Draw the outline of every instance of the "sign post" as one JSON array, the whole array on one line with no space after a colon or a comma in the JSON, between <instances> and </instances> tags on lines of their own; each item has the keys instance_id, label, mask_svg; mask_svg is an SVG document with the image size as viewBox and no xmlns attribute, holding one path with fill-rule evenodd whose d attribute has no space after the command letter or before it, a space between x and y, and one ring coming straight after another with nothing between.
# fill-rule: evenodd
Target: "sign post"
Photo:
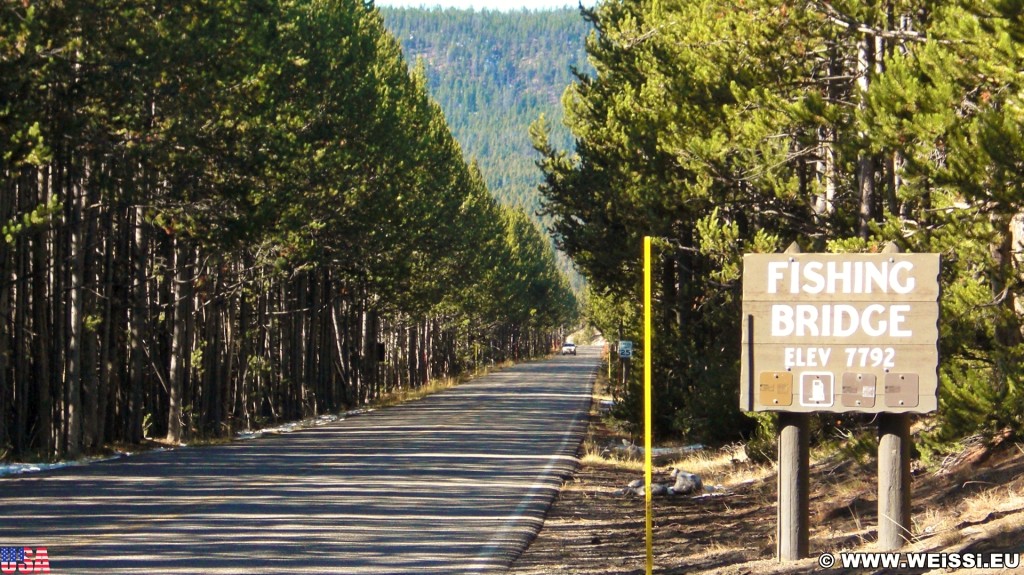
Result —
<instances>
[{"instance_id":1,"label":"sign post","mask_svg":"<svg viewBox=\"0 0 1024 575\"><path fill-rule=\"evenodd\" d=\"M901 548L910 538L911 517L910 454L911 449L910 426L910 415L906 413L881 413L879 417L878 474L878 548L883 551L891 551ZM896 253L899 249L893 244L889 244L883 253Z\"/></svg>"},{"instance_id":2,"label":"sign post","mask_svg":"<svg viewBox=\"0 0 1024 575\"><path fill-rule=\"evenodd\" d=\"M910 481L911 477L910 460L911 445L910 430L910 414L902 413L896 414L884 413L879 415L878 476L878 548L882 551L891 551L899 549L911 538L911 492Z\"/></svg>"},{"instance_id":3,"label":"sign post","mask_svg":"<svg viewBox=\"0 0 1024 575\"><path fill-rule=\"evenodd\" d=\"M809 553L809 468L810 450L809 446L810 426L810 414L785 412L779 414L777 425L778 460L777 473L777 556L780 561L794 561L807 557ZM800 253L800 247L795 242L788 248L786 253Z\"/></svg>"},{"instance_id":4,"label":"sign post","mask_svg":"<svg viewBox=\"0 0 1024 575\"><path fill-rule=\"evenodd\" d=\"M879 547L885 551L901 547L910 530L909 459L909 414L936 411L938 382L939 254L901 254L893 244L880 254L801 254L795 243L785 254L749 254L744 257L742 350L740 408L748 411L779 411L779 560L807 557L807 416L817 412L859 412L880 414L879 445Z\"/></svg>"}]
</instances>

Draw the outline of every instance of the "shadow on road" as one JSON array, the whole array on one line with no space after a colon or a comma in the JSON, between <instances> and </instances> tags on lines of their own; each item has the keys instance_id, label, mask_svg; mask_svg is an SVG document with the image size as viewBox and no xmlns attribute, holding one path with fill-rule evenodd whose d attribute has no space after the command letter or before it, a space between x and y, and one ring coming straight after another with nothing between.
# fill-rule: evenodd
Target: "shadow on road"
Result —
<instances>
[{"instance_id":1,"label":"shadow on road","mask_svg":"<svg viewBox=\"0 0 1024 575\"><path fill-rule=\"evenodd\" d=\"M597 353L584 354L515 367L417 402L312 429L228 445L154 453L27 477L0 479L0 499L5 519L0 529L0 545L48 548L53 573L471 573L501 571L518 555L539 528L562 479L574 469L576 452L586 423Z\"/></svg>"}]
</instances>

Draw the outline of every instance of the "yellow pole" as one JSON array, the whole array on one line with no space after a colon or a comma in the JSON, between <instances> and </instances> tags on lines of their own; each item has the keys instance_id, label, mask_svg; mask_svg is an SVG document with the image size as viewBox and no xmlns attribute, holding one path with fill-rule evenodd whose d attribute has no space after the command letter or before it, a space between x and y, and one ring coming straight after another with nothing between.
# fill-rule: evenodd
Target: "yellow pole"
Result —
<instances>
[{"instance_id":1,"label":"yellow pole","mask_svg":"<svg viewBox=\"0 0 1024 575\"><path fill-rule=\"evenodd\" d=\"M644 384L645 466L646 556L646 575L652 575L653 569L653 513L651 489L652 485L652 423L651 419L652 405L651 388L653 351L651 342L652 338L651 279L651 237L644 237L644 321L645 325L644 338Z\"/></svg>"}]
</instances>

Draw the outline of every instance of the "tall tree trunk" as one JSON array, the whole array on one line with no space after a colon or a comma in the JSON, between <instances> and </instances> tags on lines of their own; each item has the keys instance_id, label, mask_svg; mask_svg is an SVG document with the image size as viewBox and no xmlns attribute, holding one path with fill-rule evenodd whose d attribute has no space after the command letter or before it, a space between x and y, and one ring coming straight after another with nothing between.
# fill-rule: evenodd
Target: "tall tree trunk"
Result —
<instances>
[{"instance_id":1,"label":"tall tree trunk","mask_svg":"<svg viewBox=\"0 0 1024 575\"><path fill-rule=\"evenodd\" d=\"M411 320L407 330L408 384L410 388L415 388L419 387L420 383L418 375L419 371L418 364L418 338L417 336L418 324L415 320Z\"/></svg>"},{"instance_id":2,"label":"tall tree trunk","mask_svg":"<svg viewBox=\"0 0 1024 575\"><path fill-rule=\"evenodd\" d=\"M120 240L122 235L114 226L114 209L109 207L102 213L103 235L105 239L104 262L102 268L102 315L100 341L98 385L96 391L95 412L90 416L95 418L94 433L99 446L108 441L110 432L108 415L112 396L116 392L118 375L119 342L116 336L118 330L115 326L120 324L117 314L120 298L116 281L115 263L124 257L123 246Z\"/></svg>"},{"instance_id":3,"label":"tall tree trunk","mask_svg":"<svg viewBox=\"0 0 1024 575\"><path fill-rule=\"evenodd\" d=\"M54 429L57 455L62 457L67 451L66 418L66 401L65 388L68 323L66 317L68 304L66 275L68 256L68 226L66 218L54 228L51 252L51 263L49 267L51 303L52 340L50 365L54 367L54 373L52 392L56 403L53 410L55 418ZM51 169L52 194L56 194L66 204L70 202L68 191L66 162L58 160Z\"/></svg>"},{"instance_id":4,"label":"tall tree trunk","mask_svg":"<svg viewBox=\"0 0 1024 575\"><path fill-rule=\"evenodd\" d=\"M291 315L292 339L289 349L290 361L293 367L293 379L291 383L296 398L294 411L288 416L298 418L307 415L309 388L306 369L305 350L309 343L308 338L309 295L308 290L309 272L302 272L296 280L292 283L290 291L294 292L295 310Z\"/></svg>"},{"instance_id":5,"label":"tall tree trunk","mask_svg":"<svg viewBox=\"0 0 1024 575\"><path fill-rule=\"evenodd\" d=\"M662 287L663 291L662 304L663 311L662 324L662 334L672 334L677 332L680 326L681 317L678 314L678 309L676 305L677 278L676 261L674 254L669 253L665 256L662 263Z\"/></svg>"},{"instance_id":6,"label":"tall tree trunk","mask_svg":"<svg viewBox=\"0 0 1024 575\"><path fill-rule=\"evenodd\" d=\"M250 403L254 396L254 383L255 375L250 368L250 362L251 346L257 334L251 323L252 307L250 303L250 296L245 289L242 289L239 298L239 350L238 354L239 386L240 386L238 402L236 406L237 415L242 421L243 428L248 429L252 427L253 410ZM248 254L243 257L243 263L247 269L252 267ZM240 282L245 282L245 279L240 278Z\"/></svg>"},{"instance_id":7,"label":"tall tree trunk","mask_svg":"<svg viewBox=\"0 0 1024 575\"><path fill-rule=\"evenodd\" d=\"M859 193L858 233L861 238L867 240L870 234L870 224L874 218L875 185L876 161L867 149L861 149L858 158L858 173L857 177ZM861 108L866 107L867 96L870 85L870 77L874 70L875 56L875 39L865 33L858 44L857 83L861 101Z\"/></svg>"},{"instance_id":8,"label":"tall tree trunk","mask_svg":"<svg viewBox=\"0 0 1024 575\"><path fill-rule=\"evenodd\" d=\"M356 404L355 396L352 392L354 382L350 352L352 344L350 330L351 322L348 321L349 303L341 297L333 296L332 318L334 339L336 347L338 376L335 394L337 402L347 408L352 408Z\"/></svg>"},{"instance_id":9,"label":"tall tree trunk","mask_svg":"<svg viewBox=\"0 0 1024 575\"><path fill-rule=\"evenodd\" d=\"M11 391L9 371L11 362L11 328L13 324L10 317L13 266L10 255L11 251L6 239L0 238L0 445L7 445L9 438L8 406L11 399ZM12 188L4 188L0 196L0 221L7 221L13 210L11 206L15 197L15 192Z\"/></svg>"},{"instance_id":10,"label":"tall tree trunk","mask_svg":"<svg viewBox=\"0 0 1024 575\"><path fill-rule=\"evenodd\" d=\"M174 245L174 278L172 282L171 293L173 316L170 361L168 376L168 404L167 441L178 444L183 438L183 412L182 408L184 386L190 352L187 338L189 305L191 297L188 291L189 280L189 248L179 236L173 239Z\"/></svg>"},{"instance_id":11,"label":"tall tree trunk","mask_svg":"<svg viewBox=\"0 0 1024 575\"><path fill-rule=\"evenodd\" d=\"M225 363L222 359L221 352L223 348L223 332L224 296L222 292L222 280L219 273L210 267L205 272L213 283L209 293L211 298L203 308L206 312L202 315L205 346L203 350L203 359L201 392L203 409L202 416L204 433L219 436L223 421L221 407L222 395L220 390L226 376L222 372Z\"/></svg>"},{"instance_id":12,"label":"tall tree trunk","mask_svg":"<svg viewBox=\"0 0 1024 575\"><path fill-rule=\"evenodd\" d=\"M132 275L130 333L130 348L131 364L129 388L129 408L128 439L133 443L139 443L143 440L144 384L146 369L146 357L145 340L149 331L148 326L148 284L147 273L148 235L144 218L143 207L134 207L134 234L132 244Z\"/></svg>"},{"instance_id":13,"label":"tall tree trunk","mask_svg":"<svg viewBox=\"0 0 1024 575\"><path fill-rule=\"evenodd\" d=\"M860 195L860 201L858 219L858 234L861 239L867 240L870 235L870 225L874 218L875 182L875 176L877 169L875 158L863 150L858 161L858 183Z\"/></svg>"},{"instance_id":14,"label":"tall tree trunk","mask_svg":"<svg viewBox=\"0 0 1024 575\"><path fill-rule=\"evenodd\" d=\"M819 174L822 185L822 192L816 199L814 209L815 215L819 225L832 216L835 210L835 199L837 191L838 170L835 151L836 137L836 129L832 126L825 126L820 129L819 142L820 151ZM824 88L826 101L833 102L839 98L839 89L836 79L841 77L844 73L842 61L835 46L829 49L828 74L828 79Z\"/></svg>"},{"instance_id":15,"label":"tall tree trunk","mask_svg":"<svg viewBox=\"0 0 1024 575\"><path fill-rule=\"evenodd\" d=\"M336 409L330 381L331 365L331 351L329 321L330 280L326 268L320 268L316 275L317 296L316 307L314 314L316 328L314 332L316 341L315 352L310 354L316 375L316 392L320 410L328 412Z\"/></svg>"},{"instance_id":16,"label":"tall tree trunk","mask_svg":"<svg viewBox=\"0 0 1024 575\"><path fill-rule=\"evenodd\" d=\"M83 447L91 452L102 445L98 427L100 418L99 410L100 396L103 392L97 376L99 345L97 328L94 324L83 329L81 390L82 398L82 423ZM104 167L98 160L92 163L97 182L86 185L83 209L86 242L84 246L83 300L85 313L91 316L97 309L97 290L100 283L97 273L97 255L96 244L104 243L106 239L99 236L98 218L93 214L89 214L85 210L95 210L100 198L98 182L104 179Z\"/></svg>"},{"instance_id":17,"label":"tall tree trunk","mask_svg":"<svg viewBox=\"0 0 1024 575\"><path fill-rule=\"evenodd\" d=\"M35 442L42 454L48 458L55 456L53 408L51 386L51 348L53 344L50 337L50 321L47 314L50 298L47 293L49 275L48 271L49 259L48 230L42 229L33 236L33 326L37 342L31 347L34 358L34 370L36 379L37 435ZM48 201L49 170L45 168L39 170L39 186L37 200L41 204Z\"/></svg>"},{"instance_id":18,"label":"tall tree trunk","mask_svg":"<svg viewBox=\"0 0 1024 575\"><path fill-rule=\"evenodd\" d=\"M419 340L418 375L418 385L425 385L429 382L430 374L429 368L431 343L429 333L429 320L425 318L419 323L422 329Z\"/></svg>"},{"instance_id":19,"label":"tall tree trunk","mask_svg":"<svg viewBox=\"0 0 1024 575\"><path fill-rule=\"evenodd\" d=\"M10 438L10 423L8 416L12 396L11 377L13 326L11 315L14 283L13 278L15 271L12 245L0 234L0 446L7 446ZM20 191L19 185L13 174L7 171L6 167L0 167L0 218L0 222L8 222L15 214Z\"/></svg>"},{"instance_id":20,"label":"tall tree trunk","mask_svg":"<svg viewBox=\"0 0 1024 575\"><path fill-rule=\"evenodd\" d=\"M130 210L122 204L118 204L110 209L115 247L108 256L111 270L110 301L111 328L108 334L109 341L109 377L106 416L106 436L113 441L128 441L131 415L129 407L130 401L131 340L130 333L132 326L129 318L132 286L132 240L134 232Z\"/></svg>"},{"instance_id":21,"label":"tall tree trunk","mask_svg":"<svg viewBox=\"0 0 1024 575\"><path fill-rule=\"evenodd\" d=\"M265 293L263 289L259 289L256 294L256 301L255 306L256 320L255 335L256 339L254 353L257 360L252 399L253 403L253 418L263 415L264 404L267 393L267 379L264 373L264 368L267 363L271 348L271 336L267 310L268 306L269 294ZM264 284L263 272L260 272L258 285L262 288Z\"/></svg>"},{"instance_id":22,"label":"tall tree trunk","mask_svg":"<svg viewBox=\"0 0 1024 575\"><path fill-rule=\"evenodd\" d=\"M1014 216L1002 214L992 217L992 223L995 230L997 243L993 243L990 247L995 264L991 279L994 298L1004 310L1003 319L996 327L995 332L996 343L1006 348L1013 348L1022 343L1021 321L1016 309L1016 299L1013 292L1013 285L1016 280L1016 259L1013 241L1015 236L1013 228Z\"/></svg>"},{"instance_id":23,"label":"tall tree trunk","mask_svg":"<svg viewBox=\"0 0 1024 575\"><path fill-rule=\"evenodd\" d=\"M221 364L222 376L219 383L221 391L221 401L219 406L221 427L224 433L230 433L235 429L234 410L236 403L236 393L241 385L237 361L238 355L238 345L235 325L236 315L235 300L226 297L221 303L222 317L222 356ZM218 284L223 285L236 279L230 272L232 268L224 262L217 265Z\"/></svg>"},{"instance_id":24,"label":"tall tree trunk","mask_svg":"<svg viewBox=\"0 0 1024 575\"><path fill-rule=\"evenodd\" d=\"M378 319L376 311L366 310L363 317L363 335L362 364L363 380L366 387L366 395L362 397L362 401L367 402L377 398L377 349Z\"/></svg>"},{"instance_id":25,"label":"tall tree trunk","mask_svg":"<svg viewBox=\"0 0 1024 575\"><path fill-rule=\"evenodd\" d=\"M15 241L14 268L15 279L14 286L14 296L12 300L14 315L14 382L14 452L19 455L25 454L28 448L29 410L28 392L32 376L29 364L29 297L29 265L30 261L29 244L25 236L21 235ZM25 178L21 177L22 188L19 197L18 214L31 212L34 195L30 196L25 188Z\"/></svg>"},{"instance_id":26,"label":"tall tree trunk","mask_svg":"<svg viewBox=\"0 0 1024 575\"><path fill-rule=\"evenodd\" d=\"M886 158L884 169L886 189L886 200L888 213L895 216L903 216L898 196L900 187L902 182L898 171L902 164L899 152L889 154Z\"/></svg>"},{"instance_id":27,"label":"tall tree trunk","mask_svg":"<svg viewBox=\"0 0 1024 575\"><path fill-rule=\"evenodd\" d=\"M74 194L68 198L67 221L69 232L69 261L68 336L65 393L65 408L67 447L66 453L69 458L77 458L83 450L82 368L84 332L85 303L84 299L85 261L88 240L83 219L85 196L82 181L70 188Z\"/></svg>"}]
</instances>

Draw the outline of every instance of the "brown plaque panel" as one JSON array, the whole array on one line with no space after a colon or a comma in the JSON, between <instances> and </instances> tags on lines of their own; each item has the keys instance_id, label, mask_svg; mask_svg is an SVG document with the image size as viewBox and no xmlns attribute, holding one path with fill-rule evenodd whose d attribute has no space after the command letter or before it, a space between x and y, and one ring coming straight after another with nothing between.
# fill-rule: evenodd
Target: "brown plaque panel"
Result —
<instances>
[{"instance_id":1,"label":"brown plaque panel","mask_svg":"<svg viewBox=\"0 0 1024 575\"><path fill-rule=\"evenodd\" d=\"M844 407L859 408L874 408L876 399L876 387L877 379L874 374L845 372L842 377L842 404Z\"/></svg>"},{"instance_id":2,"label":"brown plaque panel","mask_svg":"<svg viewBox=\"0 0 1024 575\"><path fill-rule=\"evenodd\" d=\"M885 375L885 405L888 407L916 407L920 401L919 392L919 377L917 374L905 373L891 373Z\"/></svg>"},{"instance_id":3,"label":"brown plaque panel","mask_svg":"<svg viewBox=\"0 0 1024 575\"><path fill-rule=\"evenodd\" d=\"M788 372L761 372L759 376L759 404L767 406L792 406L793 374Z\"/></svg>"}]
</instances>

